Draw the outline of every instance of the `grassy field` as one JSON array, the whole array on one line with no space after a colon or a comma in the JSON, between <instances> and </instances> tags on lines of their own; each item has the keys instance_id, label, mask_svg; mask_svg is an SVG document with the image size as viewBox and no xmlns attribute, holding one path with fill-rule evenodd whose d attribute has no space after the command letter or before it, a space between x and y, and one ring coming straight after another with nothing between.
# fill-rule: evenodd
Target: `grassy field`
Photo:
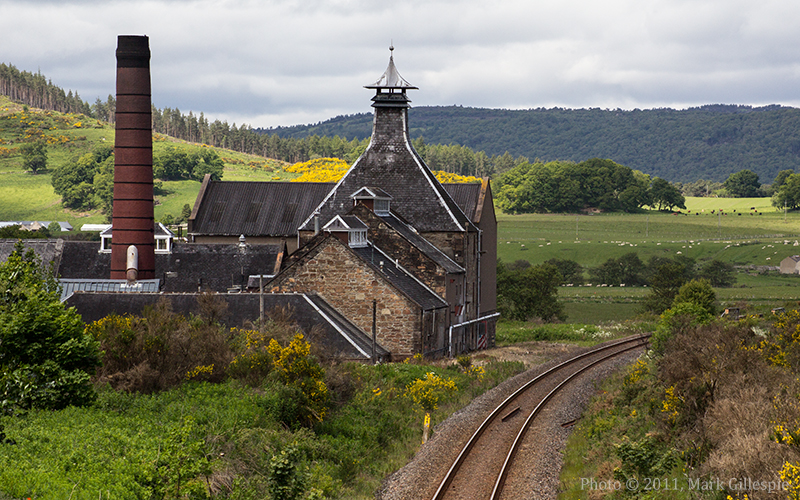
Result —
<instances>
[{"instance_id":1,"label":"grassy field","mask_svg":"<svg viewBox=\"0 0 800 500\"><path fill-rule=\"evenodd\" d=\"M775 306L796 306L800 296L800 277L788 275L749 266L778 266L783 258L800 253L800 213L784 213L769 206L769 199L718 199L688 198L685 216L652 211L640 214L556 215L529 214L523 215L498 214L498 257L507 264L522 258L535 265L554 258L575 260L585 268L596 267L610 258L617 258L628 252L636 252L641 260L646 261L653 256L670 257L684 255L694 258L699 264L716 259L738 266L736 287L716 290L721 306L750 304L759 312L767 312ZM590 324L632 318L640 312L642 300L648 292L647 288L594 287L561 287L560 294L570 322Z\"/></svg>"}]
</instances>

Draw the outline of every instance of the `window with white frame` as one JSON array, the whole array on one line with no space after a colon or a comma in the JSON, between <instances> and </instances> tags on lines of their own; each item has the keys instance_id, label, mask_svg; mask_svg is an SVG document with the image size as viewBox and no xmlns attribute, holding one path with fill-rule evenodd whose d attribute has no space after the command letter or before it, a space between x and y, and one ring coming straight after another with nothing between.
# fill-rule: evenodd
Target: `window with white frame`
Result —
<instances>
[{"instance_id":1,"label":"window with white frame","mask_svg":"<svg viewBox=\"0 0 800 500\"><path fill-rule=\"evenodd\" d=\"M386 199L374 199L374 212L379 215L388 215L389 211L390 204L390 200Z\"/></svg>"},{"instance_id":2,"label":"window with white frame","mask_svg":"<svg viewBox=\"0 0 800 500\"><path fill-rule=\"evenodd\" d=\"M363 247L367 246L367 230L354 230L349 232L349 237L348 239L350 247Z\"/></svg>"}]
</instances>

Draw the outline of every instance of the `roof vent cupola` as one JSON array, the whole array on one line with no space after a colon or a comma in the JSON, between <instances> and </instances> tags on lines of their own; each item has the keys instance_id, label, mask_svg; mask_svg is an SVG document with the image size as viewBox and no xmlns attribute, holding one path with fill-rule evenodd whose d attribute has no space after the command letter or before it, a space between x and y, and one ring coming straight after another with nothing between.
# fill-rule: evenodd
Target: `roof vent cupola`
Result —
<instances>
[{"instance_id":1,"label":"roof vent cupola","mask_svg":"<svg viewBox=\"0 0 800 500\"><path fill-rule=\"evenodd\" d=\"M406 90L413 89L418 89L418 87L412 85L400 75L394 63L393 56L394 47L390 44L390 58L388 66L386 70L383 74L375 83L365 86L365 88L376 90L376 94L372 99L373 102L372 107L395 107L408 108L410 100L406 94Z\"/></svg>"}]
</instances>

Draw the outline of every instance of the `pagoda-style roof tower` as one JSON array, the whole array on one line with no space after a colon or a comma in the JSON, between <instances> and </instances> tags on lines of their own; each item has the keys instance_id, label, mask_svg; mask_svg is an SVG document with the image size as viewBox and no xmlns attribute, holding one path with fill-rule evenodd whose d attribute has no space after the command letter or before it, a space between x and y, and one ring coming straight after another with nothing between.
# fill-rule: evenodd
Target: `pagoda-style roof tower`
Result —
<instances>
[{"instance_id":1,"label":"pagoda-style roof tower","mask_svg":"<svg viewBox=\"0 0 800 500\"><path fill-rule=\"evenodd\" d=\"M390 58L388 66L383 75L374 84L365 86L365 88L378 90L374 98L373 96L373 107L399 107L408 108L409 99L406 94L406 90L412 89L417 91L418 87L412 85L400 75L394 63L393 56L394 47L390 45Z\"/></svg>"},{"instance_id":2,"label":"pagoda-style roof tower","mask_svg":"<svg viewBox=\"0 0 800 500\"><path fill-rule=\"evenodd\" d=\"M379 188L391 197L391 211L397 213L419 232L462 232L472 224L440 184L411 144L408 126L408 111L410 100L405 91L417 88L401 77L394 63L393 54L394 47L390 47L391 54L387 69L376 82L364 87L377 91L372 99L375 112L371 140L367 149L317 208L321 224L325 226L334 216L346 214L354 205L352 195L364 187ZM300 230L313 230L313 214L301 226Z\"/></svg>"}]
</instances>

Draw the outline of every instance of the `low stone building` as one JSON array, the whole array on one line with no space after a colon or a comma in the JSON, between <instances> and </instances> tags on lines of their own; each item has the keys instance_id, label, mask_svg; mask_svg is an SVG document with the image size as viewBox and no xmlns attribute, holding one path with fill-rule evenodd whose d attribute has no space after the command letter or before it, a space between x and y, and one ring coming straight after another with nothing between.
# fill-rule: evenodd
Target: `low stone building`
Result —
<instances>
[{"instance_id":1,"label":"low stone building","mask_svg":"<svg viewBox=\"0 0 800 500\"><path fill-rule=\"evenodd\" d=\"M785 274L800 274L800 255L794 255L785 258L781 261L780 266L780 273Z\"/></svg>"}]
</instances>

